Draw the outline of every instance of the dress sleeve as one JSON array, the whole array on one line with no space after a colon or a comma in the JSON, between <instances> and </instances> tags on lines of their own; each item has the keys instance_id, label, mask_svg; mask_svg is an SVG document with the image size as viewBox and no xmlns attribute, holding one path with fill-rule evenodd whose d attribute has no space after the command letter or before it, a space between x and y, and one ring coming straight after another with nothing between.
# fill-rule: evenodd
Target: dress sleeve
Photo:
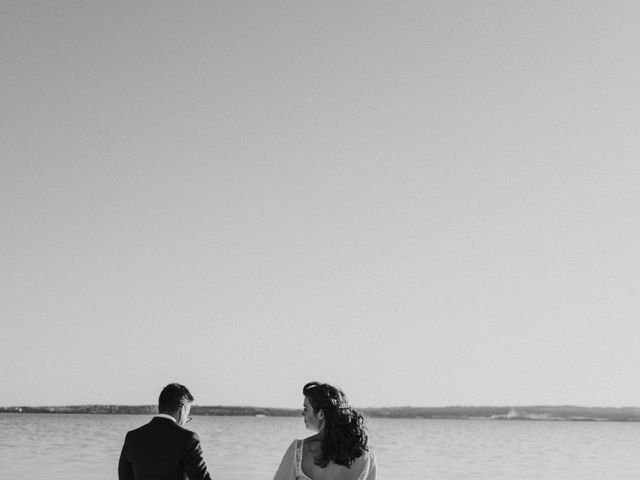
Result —
<instances>
[{"instance_id":1,"label":"dress sleeve","mask_svg":"<svg viewBox=\"0 0 640 480\"><path fill-rule=\"evenodd\" d=\"M290 445L286 451L282 459L279 467L274 476L273 480L295 480L296 476L295 453L296 441L294 440Z\"/></svg>"},{"instance_id":2,"label":"dress sleeve","mask_svg":"<svg viewBox=\"0 0 640 480\"><path fill-rule=\"evenodd\" d=\"M377 461L375 455L373 451L370 451L369 455L370 455L368 472L365 478L365 480L376 480L377 472Z\"/></svg>"}]
</instances>

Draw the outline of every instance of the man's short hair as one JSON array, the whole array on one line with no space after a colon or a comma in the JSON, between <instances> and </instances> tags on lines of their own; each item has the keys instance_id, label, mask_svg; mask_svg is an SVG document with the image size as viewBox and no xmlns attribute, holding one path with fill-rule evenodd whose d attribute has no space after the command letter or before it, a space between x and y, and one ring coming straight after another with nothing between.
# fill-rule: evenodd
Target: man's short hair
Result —
<instances>
[{"instance_id":1,"label":"man's short hair","mask_svg":"<svg viewBox=\"0 0 640 480\"><path fill-rule=\"evenodd\" d=\"M164 387L159 397L158 407L159 413L172 413L180 409L185 404L193 402L194 398L186 387L177 383L173 383Z\"/></svg>"}]
</instances>

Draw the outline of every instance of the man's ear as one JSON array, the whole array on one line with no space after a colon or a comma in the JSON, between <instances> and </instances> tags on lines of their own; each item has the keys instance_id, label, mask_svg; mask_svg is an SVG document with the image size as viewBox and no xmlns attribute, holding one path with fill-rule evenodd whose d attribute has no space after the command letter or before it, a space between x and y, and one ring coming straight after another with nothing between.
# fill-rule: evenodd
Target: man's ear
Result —
<instances>
[{"instance_id":1,"label":"man's ear","mask_svg":"<svg viewBox=\"0 0 640 480\"><path fill-rule=\"evenodd\" d=\"M324 411L321 409L320 408L317 415L318 419L323 420L324 420L325 416Z\"/></svg>"}]
</instances>

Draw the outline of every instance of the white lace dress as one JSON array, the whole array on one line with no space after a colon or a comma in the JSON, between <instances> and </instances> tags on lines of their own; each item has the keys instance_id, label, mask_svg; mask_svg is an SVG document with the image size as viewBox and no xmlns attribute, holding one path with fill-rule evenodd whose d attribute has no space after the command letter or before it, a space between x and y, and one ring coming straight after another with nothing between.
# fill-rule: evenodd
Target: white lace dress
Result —
<instances>
[{"instance_id":1,"label":"white lace dress","mask_svg":"<svg viewBox=\"0 0 640 480\"><path fill-rule=\"evenodd\" d=\"M314 480L305 474L302 470L303 440L294 440L288 448L283 457L280 465L275 475L273 480ZM375 480L377 467L374 452L370 451L365 453L365 460L361 472L356 480Z\"/></svg>"}]
</instances>

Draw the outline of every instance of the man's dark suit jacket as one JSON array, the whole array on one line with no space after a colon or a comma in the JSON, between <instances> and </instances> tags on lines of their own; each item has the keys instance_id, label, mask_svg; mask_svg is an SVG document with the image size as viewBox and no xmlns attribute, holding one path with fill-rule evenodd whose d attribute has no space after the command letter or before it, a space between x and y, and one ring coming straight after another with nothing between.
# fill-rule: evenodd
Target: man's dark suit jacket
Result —
<instances>
[{"instance_id":1,"label":"man's dark suit jacket","mask_svg":"<svg viewBox=\"0 0 640 480\"><path fill-rule=\"evenodd\" d=\"M127 433L122 450L118 467L119 480L184 480L187 476L191 480L211 480L202 453L200 442L197 434L178 425L173 420L155 416L148 424Z\"/></svg>"}]
</instances>

